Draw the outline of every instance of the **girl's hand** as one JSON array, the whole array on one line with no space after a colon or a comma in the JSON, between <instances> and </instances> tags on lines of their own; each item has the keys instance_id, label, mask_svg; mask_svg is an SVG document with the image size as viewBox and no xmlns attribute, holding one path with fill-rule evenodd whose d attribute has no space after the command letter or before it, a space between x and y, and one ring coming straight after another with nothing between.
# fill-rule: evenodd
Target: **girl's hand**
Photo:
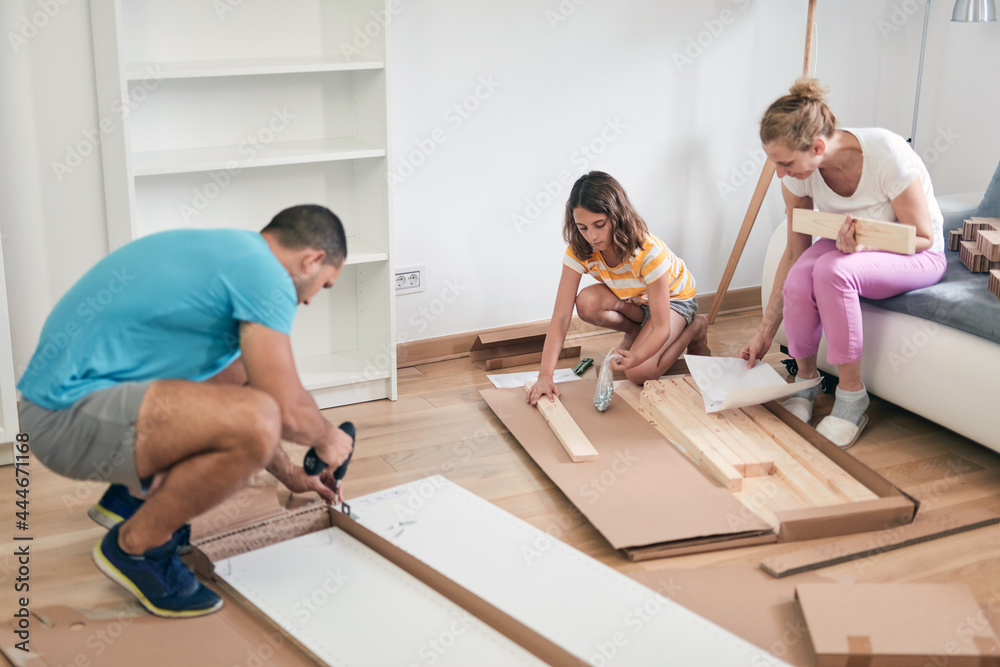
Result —
<instances>
[{"instance_id":1,"label":"girl's hand","mask_svg":"<svg viewBox=\"0 0 1000 667\"><path fill-rule=\"evenodd\" d=\"M543 396L548 395L550 401L560 397L561 395L555 383L550 379L539 379L527 394L527 403L534 406Z\"/></svg>"},{"instance_id":2,"label":"girl's hand","mask_svg":"<svg viewBox=\"0 0 1000 667\"><path fill-rule=\"evenodd\" d=\"M612 354L616 354L619 356L611 361L612 369L616 371L624 371L636 365L637 365L637 358L630 350L620 350L616 349L612 350Z\"/></svg>"},{"instance_id":3,"label":"girl's hand","mask_svg":"<svg viewBox=\"0 0 1000 667\"><path fill-rule=\"evenodd\" d=\"M842 253L849 254L866 251L867 248L858 243L856 237L856 229L855 220L852 216L848 214L844 223L838 234L836 241L836 246Z\"/></svg>"}]
</instances>

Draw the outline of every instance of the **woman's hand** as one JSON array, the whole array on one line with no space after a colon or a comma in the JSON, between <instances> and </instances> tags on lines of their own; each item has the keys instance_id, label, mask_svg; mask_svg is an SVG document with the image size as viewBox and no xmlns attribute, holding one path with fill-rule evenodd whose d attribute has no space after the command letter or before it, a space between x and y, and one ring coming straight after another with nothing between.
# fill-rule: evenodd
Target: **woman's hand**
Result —
<instances>
[{"instance_id":1,"label":"woman's hand","mask_svg":"<svg viewBox=\"0 0 1000 667\"><path fill-rule=\"evenodd\" d=\"M842 253L849 254L867 251L867 247L857 243L855 219L849 213L846 218L845 222L839 231L836 241L836 246Z\"/></svg>"},{"instance_id":2,"label":"woman's hand","mask_svg":"<svg viewBox=\"0 0 1000 667\"><path fill-rule=\"evenodd\" d=\"M554 400L554 398L559 398L561 395L556 385L551 378L547 379L539 379L532 387L527 396L527 403L534 406L543 396L548 395L550 400Z\"/></svg>"},{"instance_id":3,"label":"woman's hand","mask_svg":"<svg viewBox=\"0 0 1000 667\"><path fill-rule=\"evenodd\" d=\"M758 360L760 360L770 349L773 339L765 335L758 331L751 339L749 343L741 349L738 356L747 361L748 368L752 368Z\"/></svg>"}]
</instances>

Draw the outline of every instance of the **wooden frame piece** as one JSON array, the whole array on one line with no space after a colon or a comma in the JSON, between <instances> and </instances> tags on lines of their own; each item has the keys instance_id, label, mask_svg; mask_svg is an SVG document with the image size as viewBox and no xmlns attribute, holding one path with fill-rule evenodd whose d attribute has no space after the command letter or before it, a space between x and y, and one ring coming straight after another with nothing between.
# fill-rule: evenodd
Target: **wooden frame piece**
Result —
<instances>
[{"instance_id":1,"label":"wooden frame piece","mask_svg":"<svg viewBox=\"0 0 1000 667\"><path fill-rule=\"evenodd\" d=\"M989 274L988 287L989 291L997 298L1000 299L1000 269L992 269Z\"/></svg>"},{"instance_id":2,"label":"wooden frame piece","mask_svg":"<svg viewBox=\"0 0 1000 667\"><path fill-rule=\"evenodd\" d=\"M891 222L878 221L855 218L856 239L858 243L878 250L910 255L915 254L916 228L911 225ZM803 209L794 209L792 213L792 230L799 233L814 235L835 240L846 219L846 215Z\"/></svg>"},{"instance_id":3,"label":"wooden frame piece","mask_svg":"<svg viewBox=\"0 0 1000 667\"><path fill-rule=\"evenodd\" d=\"M548 398L544 396L537 402L537 407L542 416L573 462L595 461L599 459L599 453L568 412L557 397ZM528 382L524 384L525 392L529 392L534 383Z\"/></svg>"},{"instance_id":4,"label":"wooden frame piece","mask_svg":"<svg viewBox=\"0 0 1000 667\"><path fill-rule=\"evenodd\" d=\"M669 404L655 391L648 389L642 392L639 403L651 416L679 442L680 446L690 458L696 462L705 472L731 492L739 492L742 488L742 476L715 448L696 432L692 432L689 419Z\"/></svg>"},{"instance_id":5,"label":"wooden frame piece","mask_svg":"<svg viewBox=\"0 0 1000 667\"><path fill-rule=\"evenodd\" d=\"M959 258L963 265L973 273L986 273L989 269L989 263L984 255L979 251L975 242L971 241L961 241L959 251Z\"/></svg>"},{"instance_id":6,"label":"wooden frame piece","mask_svg":"<svg viewBox=\"0 0 1000 667\"><path fill-rule=\"evenodd\" d=\"M980 229L977 233L976 241L978 250L986 256L988 262L993 262L1000 261L1000 230L992 229Z\"/></svg>"}]
</instances>

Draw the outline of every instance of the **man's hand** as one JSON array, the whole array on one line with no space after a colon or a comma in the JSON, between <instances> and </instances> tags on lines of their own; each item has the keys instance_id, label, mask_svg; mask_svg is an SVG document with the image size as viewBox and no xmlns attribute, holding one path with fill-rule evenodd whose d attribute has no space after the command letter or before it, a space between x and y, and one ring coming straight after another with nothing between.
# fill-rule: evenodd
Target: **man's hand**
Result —
<instances>
[{"instance_id":1,"label":"man's hand","mask_svg":"<svg viewBox=\"0 0 1000 667\"><path fill-rule=\"evenodd\" d=\"M308 476L301 466L294 466L280 481L293 493L301 493L316 492L328 504L339 503L343 501L343 485L337 493L334 491L335 483L333 476L334 468L328 467L318 476Z\"/></svg>"},{"instance_id":2,"label":"man's hand","mask_svg":"<svg viewBox=\"0 0 1000 667\"><path fill-rule=\"evenodd\" d=\"M537 402L547 395L549 396L548 400L551 401L561 396L560 392L555 383L550 378L546 380L539 379L532 387L528 393L526 399L528 404L537 406Z\"/></svg>"}]
</instances>

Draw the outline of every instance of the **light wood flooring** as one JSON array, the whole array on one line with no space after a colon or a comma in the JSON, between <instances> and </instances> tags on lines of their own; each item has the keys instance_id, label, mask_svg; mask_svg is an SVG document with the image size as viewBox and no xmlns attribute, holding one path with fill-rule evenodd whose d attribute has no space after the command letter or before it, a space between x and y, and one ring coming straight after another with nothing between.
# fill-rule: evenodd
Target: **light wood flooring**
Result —
<instances>
[{"instance_id":1,"label":"light wood flooring","mask_svg":"<svg viewBox=\"0 0 1000 667\"><path fill-rule=\"evenodd\" d=\"M480 398L478 390L492 386L484 373L464 358L400 369L397 402L379 401L328 410L323 414L335 424L350 418L358 427L358 447L345 483L348 497L359 496L437 473L620 571L730 567L757 568L763 558L821 542L769 545L635 563L613 550L541 472ZM951 508L984 507L1000 513L1000 455L893 405L873 397L870 425L851 453L922 503L922 511ZM62 479L32 460L30 493L31 575L31 606L62 604L85 607L122 605L126 596L94 567L89 552L103 531L87 518L86 511L104 489L101 485ZM1000 607L1000 526L992 526L872 557L863 569L850 562L819 571L829 579L874 582L967 582L981 604ZM18 567L9 539L15 531L14 468L0 468L0 487L5 508L3 552L0 556L1 615L8 620L15 606L14 582ZM721 317L710 329L709 342L715 354L733 356L756 328L760 311ZM598 359L619 341L619 334L597 334L577 338L584 355ZM765 359L784 374L776 346ZM829 410L832 396L821 396L818 411ZM294 460L301 460L301 449L290 446ZM559 366L573 366L579 359L566 359Z\"/></svg>"}]
</instances>

